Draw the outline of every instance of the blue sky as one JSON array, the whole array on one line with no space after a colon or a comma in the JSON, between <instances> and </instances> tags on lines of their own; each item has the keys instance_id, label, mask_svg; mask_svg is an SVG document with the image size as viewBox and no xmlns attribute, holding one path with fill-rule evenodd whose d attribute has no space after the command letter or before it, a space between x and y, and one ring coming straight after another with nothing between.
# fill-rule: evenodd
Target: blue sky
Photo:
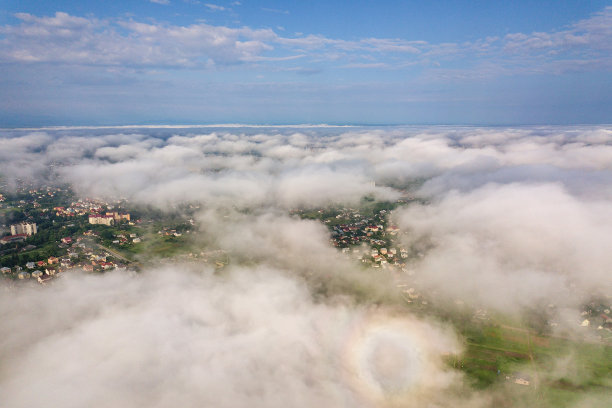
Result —
<instances>
[{"instance_id":1,"label":"blue sky","mask_svg":"<svg viewBox=\"0 0 612 408\"><path fill-rule=\"evenodd\" d=\"M531 124L612 123L612 2L606 1L252 1L133 0L125 1L41 1L19 0L0 3L0 94L0 123L1 127L84 124L227 123L288 124L300 123L369 124Z\"/></svg>"}]
</instances>

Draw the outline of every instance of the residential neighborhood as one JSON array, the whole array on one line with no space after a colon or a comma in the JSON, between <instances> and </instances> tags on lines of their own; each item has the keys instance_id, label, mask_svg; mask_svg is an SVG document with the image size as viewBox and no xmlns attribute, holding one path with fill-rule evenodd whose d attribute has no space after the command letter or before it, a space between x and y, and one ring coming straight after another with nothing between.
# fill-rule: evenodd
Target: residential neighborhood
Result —
<instances>
[{"instance_id":1,"label":"residential neighborhood","mask_svg":"<svg viewBox=\"0 0 612 408\"><path fill-rule=\"evenodd\" d=\"M34 280L44 285L68 271L103 272L118 268L134 268L137 264L122 256L111 253L111 248L105 248L102 244L113 244L140 243L142 239L141 234L133 232L127 236L119 231L128 228L134 228L136 224L128 212L116 210L121 203L92 199L75 199L69 188L56 187L34 188L30 186L24 186L12 194L3 193L0 208L5 220L16 222L0 226L1 235L0 242L0 270L3 277L20 281ZM105 229L90 219L100 217L114 221L104 226L113 227Z\"/></svg>"},{"instance_id":2,"label":"residential neighborhood","mask_svg":"<svg viewBox=\"0 0 612 408\"><path fill-rule=\"evenodd\" d=\"M178 261L195 261L207 263L221 269L230 263L230 256L222 249L193 246L189 240L196 223L189 213L198 210L199 206L187 205L184 216L164 219L160 214L135 211L126 200L109 201L96 198L79 198L67 187L35 187L24 184L12 194L4 192L0 195L0 209L6 223L0 226L0 271L3 278L18 282L36 282L46 285L66 273L104 273L114 270L138 270L142 262L172 258ZM407 233L391 222L390 215L392 210L413 200L407 193L400 199L391 203L378 202L365 198L359 207L296 208L290 211L290 215L304 219L318 220L329 229L329 244L350 259L375 273L385 273L393 279L406 303L421 309L431 308L436 302L435 296L418 289L418 279L411 264L423 255L420 250L402 246L401 236ZM586 304L580 320L575 323L584 330L591 330L604 338L612 337L612 317L604 299ZM472 318L476 321L485 322L491 318L485 308L475 308ZM548 323L553 328L558 323L552 318ZM146 244L147 255L140 256ZM457 304L463 304L465 300L457 299Z\"/></svg>"}]
</instances>

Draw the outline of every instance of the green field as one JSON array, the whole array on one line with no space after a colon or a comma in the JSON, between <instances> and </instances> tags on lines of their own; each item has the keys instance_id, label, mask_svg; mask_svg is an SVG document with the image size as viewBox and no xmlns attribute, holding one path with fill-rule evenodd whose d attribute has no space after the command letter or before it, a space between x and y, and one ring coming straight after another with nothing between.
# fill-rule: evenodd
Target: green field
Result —
<instances>
[{"instance_id":1,"label":"green field","mask_svg":"<svg viewBox=\"0 0 612 408\"><path fill-rule=\"evenodd\" d=\"M609 398L612 394L612 346L572 340L559 337L538 335L524 327L515 327L490 324L480 327L472 326L464 330L465 352L461 355L452 358L447 362L456 369L463 371L476 389L483 389L493 387L507 387L513 400L512 405L528 404L524 406L565 407L585 398L594 398L588 406L607 406L604 401L612 402ZM530 385L520 385L513 382L518 378L528 379Z\"/></svg>"}]
</instances>

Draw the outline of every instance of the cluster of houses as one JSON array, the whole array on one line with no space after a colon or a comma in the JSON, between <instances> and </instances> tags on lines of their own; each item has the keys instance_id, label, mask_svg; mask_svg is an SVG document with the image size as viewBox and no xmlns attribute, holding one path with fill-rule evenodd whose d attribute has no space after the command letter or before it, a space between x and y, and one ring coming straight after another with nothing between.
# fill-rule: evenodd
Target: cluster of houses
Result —
<instances>
[{"instance_id":1,"label":"cluster of houses","mask_svg":"<svg viewBox=\"0 0 612 408\"><path fill-rule=\"evenodd\" d=\"M386 248L388 241L379 238L389 235L396 235L400 229L395 226L389 226L386 228L381 224L364 224L361 220L356 223L351 225L344 224L333 227L331 242L334 246L344 248L341 250L345 253L349 252L348 246L363 243L368 245L361 251L363 256L361 258L363 262L371 262L373 267L380 267L389 264L404 266L405 262L404 259L408 258L408 251L403 248ZM354 250L355 254L360 251Z\"/></svg>"},{"instance_id":2,"label":"cluster of houses","mask_svg":"<svg viewBox=\"0 0 612 408\"><path fill-rule=\"evenodd\" d=\"M113 225L117 222L124 220L129 222L131 218L129 213L120 213L116 211L112 212L104 212L105 208L111 209L114 207L108 203L93 199L85 198L71 203L70 207L54 207L54 210L57 216L61 216L68 217L89 215L88 220L90 224L97 225L104 225L109 226Z\"/></svg>"},{"instance_id":3,"label":"cluster of houses","mask_svg":"<svg viewBox=\"0 0 612 408\"><path fill-rule=\"evenodd\" d=\"M23 280L34 278L41 284L45 284L62 273L69 270L82 270L87 272L104 271L123 266L109 259L111 255L102 250L95 249L93 245L84 236L76 239L76 243L71 237L62 237L60 246L66 248L66 255L60 258L52 256L48 258L35 262L28 262L23 266L16 266L12 268L6 267L0 267L0 271L3 275L14 274L18 279Z\"/></svg>"},{"instance_id":4,"label":"cluster of houses","mask_svg":"<svg viewBox=\"0 0 612 408\"><path fill-rule=\"evenodd\" d=\"M118 245L123 245L131 243L129 242L136 243L140 243L142 240L138 235L134 233L129 233L131 234L116 234L115 237L116 239L113 240L112 243Z\"/></svg>"},{"instance_id":5,"label":"cluster of houses","mask_svg":"<svg viewBox=\"0 0 612 408\"><path fill-rule=\"evenodd\" d=\"M47 197L53 197L57 194L67 190L60 187L47 186L43 188L32 188L28 189L27 187L23 186L17 189L17 193L24 193L26 192L35 199L41 199Z\"/></svg>"},{"instance_id":6,"label":"cluster of houses","mask_svg":"<svg viewBox=\"0 0 612 408\"><path fill-rule=\"evenodd\" d=\"M387 243L382 237L396 235L399 230L397 226L387 226L385 229L387 211L383 210L371 217L366 217L360 214L358 210L349 208L344 210L335 218L349 221L331 228L331 238L330 242L333 246L341 248L365 243L375 246L381 246ZM329 224L328 220L323 221Z\"/></svg>"},{"instance_id":7,"label":"cluster of houses","mask_svg":"<svg viewBox=\"0 0 612 408\"><path fill-rule=\"evenodd\" d=\"M402 248L400 249L399 254L396 248L392 248L388 249L383 247L379 249L373 248L372 249L370 254L373 262L373 267L378 267L387 264L402 265L406 262L402 262L401 259L405 259L408 257L408 253L406 249ZM368 260L364 257L364 261Z\"/></svg>"},{"instance_id":8,"label":"cluster of houses","mask_svg":"<svg viewBox=\"0 0 612 408\"><path fill-rule=\"evenodd\" d=\"M99 213L103 211L105 207L109 207L108 203L95 199L85 198L71 203L69 207L55 207L54 210L57 216L64 216L68 217L78 215L84 215L92 213Z\"/></svg>"},{"instance_id":9,"label":"cluster of houses","mask_svg":"<svg viewBox=\"0 0 612 408\"><path fill-rule=\"evenodd\" d=\"M173 236L178 237L182 236L182 233L177 231L176 229L169 228L167 227L163 227L162 229L158 231L158 234L164 236Z\"/></svg>"},{"instance_id":10,"label":"cluster of houses","mask_svg":"<svg viewBox=\"0 0 612 408\"><path fill-rule=\"evenodd\" d=\"M580 326L585 328L590 327L595 328L598 330L606 330L612 333L612 317L611 313L612 305L608 305L601 303L591 302L582 312L582 319L580 322Z\"/></svg>"}]
</instances>

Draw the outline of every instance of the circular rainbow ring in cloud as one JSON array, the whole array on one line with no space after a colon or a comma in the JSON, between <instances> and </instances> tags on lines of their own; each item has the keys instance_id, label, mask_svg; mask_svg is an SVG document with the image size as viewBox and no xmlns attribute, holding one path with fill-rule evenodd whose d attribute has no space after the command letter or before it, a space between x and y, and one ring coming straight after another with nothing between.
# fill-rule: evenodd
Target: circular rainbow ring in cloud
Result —
<instances>
[{"instance_id":1,"label":"circular rainbow ring in cloud","mask_svg":"<svg viewBox=\"0 0 612 408\"><path fill-rule=\"evenodd\" d=\"M445 356L459 353L460 347L455 335L448 329L407 316L390 316L383 312L378 311L365 314L355 322L344 350L345 379L352 389L370 405L375 406L418 403L423 396L446 388L456 381L458 374L449 370L442 361Z\"/></svg>"}]
</instances>

